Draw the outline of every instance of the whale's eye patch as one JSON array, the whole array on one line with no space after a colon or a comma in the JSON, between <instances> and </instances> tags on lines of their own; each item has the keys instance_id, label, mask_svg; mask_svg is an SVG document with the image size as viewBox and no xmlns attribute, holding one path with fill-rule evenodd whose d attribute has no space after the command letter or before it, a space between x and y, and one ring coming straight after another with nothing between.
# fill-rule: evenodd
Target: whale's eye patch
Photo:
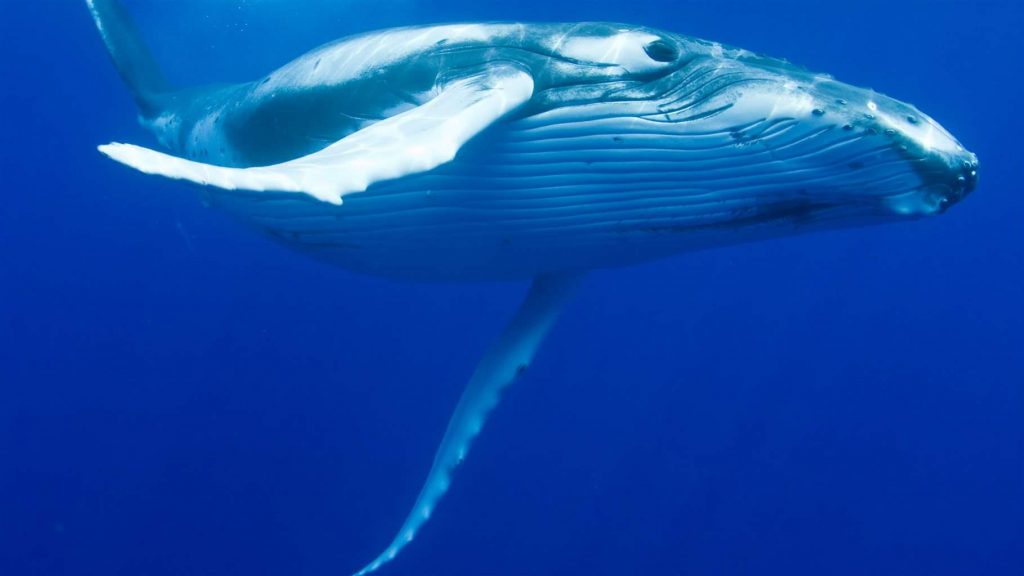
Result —
<instances>
[{"instance_id":1,"label":"whale's eye patch","mask_svg":"<svg viewBox=\"0 0 1024 576\"><path fill-rule=\"evenodd\" d=\"M654 60L660 62L670 62L674 61L679 57L679 53L678 49L667 42L660 39L650 42L644 46L644 50L649 57Z\"/></svg>"}]
</instances>

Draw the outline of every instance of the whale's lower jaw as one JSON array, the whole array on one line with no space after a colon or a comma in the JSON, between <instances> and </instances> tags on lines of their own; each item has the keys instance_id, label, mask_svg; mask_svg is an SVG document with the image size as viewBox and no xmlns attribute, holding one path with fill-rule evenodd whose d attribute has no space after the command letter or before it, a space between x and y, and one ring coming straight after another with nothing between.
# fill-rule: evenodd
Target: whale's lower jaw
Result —
<instances>
[{"instance_id":1,"label":"whale's lower jaw","mask_svg":"<svg viewBox=\"0 0 1024 576\"><path fill-rule=\"evenodd\" d=\"M528 278L541 273L629 265L681 252L825 228L861 225L940 211L942 194L928 194L929 170L939 174L945 169L877 130L829 122L806 110L779 110L777 95L752 95L716 109L690 111L692 118L649 113L650 102L620 103L611 115L598 106L538 115L500 126L463 150L454 162L430 173L378 185L364 193L351 195L340 208L295 195L217 192L212 199L283 242L343 267L376 275L424 280L472 280Z\"/></svg>"}]
</instances>

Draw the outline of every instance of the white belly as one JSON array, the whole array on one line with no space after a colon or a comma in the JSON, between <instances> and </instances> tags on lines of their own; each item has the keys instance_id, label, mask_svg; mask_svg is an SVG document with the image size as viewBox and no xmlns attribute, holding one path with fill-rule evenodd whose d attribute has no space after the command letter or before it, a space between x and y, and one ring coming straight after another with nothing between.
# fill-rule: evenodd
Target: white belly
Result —
<instances>
[{"instance_id":1,"label":"white belly","mask_svg":"<svg viewBox=\"0 0 1024 576\"><path fill-rule=\"evenodd\" d=\"M367 192L351 195L340 208L297 195L218 193L211 200L293 247L346 268L377 275L426 280L518 279L554 271L629 265L679 252L776 236L851 220L876 208L872 190L910 189L916 177L889 142L809 119L752 115L738 106L697 122L663 122L631 116L601 117L599 109L527 118L496 128L464 148L454 162L432 172L371 187ZM893 186L893 179L909 180L905 186Z\"/></svg>"}]
</instances>

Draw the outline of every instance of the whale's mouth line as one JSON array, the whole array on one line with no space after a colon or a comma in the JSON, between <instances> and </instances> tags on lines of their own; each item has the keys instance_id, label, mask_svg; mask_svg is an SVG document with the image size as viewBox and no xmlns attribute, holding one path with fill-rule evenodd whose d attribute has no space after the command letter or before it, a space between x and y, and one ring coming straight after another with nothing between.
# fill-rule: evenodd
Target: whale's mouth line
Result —
<instances>
[{"instance_id":1,"label":"whale's mouth line","mask_svg":"<svg viewBox=\"0 0 1024 576\"><path fill-rule=\"evenodd\" d=\"M806 197L781 199L722 211L716 219L709 214L693 217L691 222L677 220L673 222L661 223L650 222L636 226L637 231L664 234L694 234L720 232L732 232L744 229L763 228L775 228L791 232L827 227L830 222L855 220L859 217L865 220L877 221L892 212L886 206L889 198L916 194L918 190L909 190L905 192L882 198L856 198L844 196L816 199Z\"/></svg>"}]
</instances>

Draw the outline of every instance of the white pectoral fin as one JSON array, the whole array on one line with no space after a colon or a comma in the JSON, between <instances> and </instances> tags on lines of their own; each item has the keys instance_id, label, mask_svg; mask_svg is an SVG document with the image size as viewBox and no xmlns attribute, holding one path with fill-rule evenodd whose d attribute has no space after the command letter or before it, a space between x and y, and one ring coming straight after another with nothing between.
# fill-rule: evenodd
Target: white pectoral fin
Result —
<instances>
[{"instance_id":1,"label":"white pectoral fin","mask_svg":"<svg viewBox=\"0 0 1024 576\"><path fill-rule=\"evenodd\" d=\"M385 550L358 572L356 576L366 576L394 558L413 539L420 528L426 523L449 486L454 470L465 457L474 438L479 434L486 419L498 403L502 391L526 369L564 306L572 296L582 276L568 273L558 275L542 276L535 279L526 298L498 339L483 357L466 387L451 418L418 497L397 534Z\"/></svg>"},{"instance_id":2,"label":"white pectoral fin","mask_svg":"<svg viewBox=\"0 0 1024 576\"><path fill-rule=\"evenodd\" d=\"M315 153L276 165L246 168L222 167L188 160L134 145L116 143L98 147L102 153L117 161L144 172L230 190L269 191L304 193L326 202L340 204L344 195L364 191L372 184L428 171L452 160L466 142L530 100L533 94L533 79L528 73L510 66L499 66L477 75L452 81L434 98L422 105L376 123L350 135Z\"/></svg>"}]
</instances>

